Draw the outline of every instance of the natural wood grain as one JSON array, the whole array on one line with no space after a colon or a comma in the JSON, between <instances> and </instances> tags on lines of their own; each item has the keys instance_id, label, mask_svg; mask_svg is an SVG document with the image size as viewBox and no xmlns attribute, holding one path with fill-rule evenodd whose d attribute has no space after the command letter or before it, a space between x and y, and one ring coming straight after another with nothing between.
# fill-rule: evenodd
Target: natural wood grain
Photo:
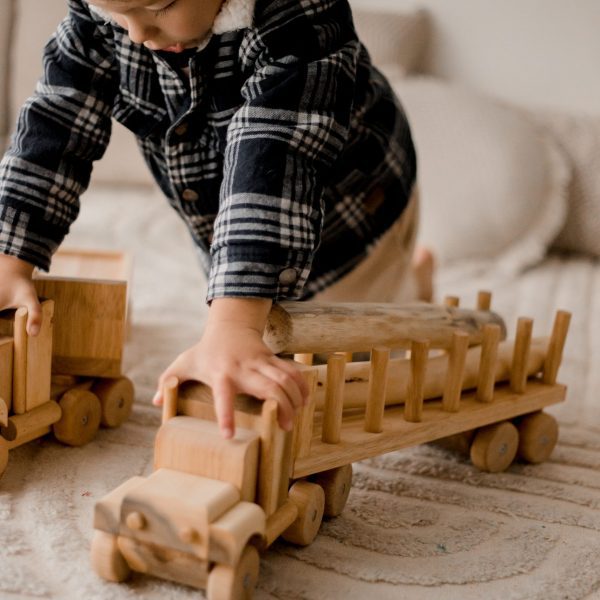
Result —
<instances>
[{"instance_id":1,"label":"natural wood grain","mask_svg":"<svg viewBox=\"0 0 600 600\"><path fill-rule=\"evenodd\" d=\"M4 402L8 413L11 413L12 403L12 391L13 369L13 339L10 337L0 337L0 397Z\"/></svg>"},{"instance_id":2,"label":"natural wood grain","mask_svg":"<svg viewBox=\"0 0 600 600\"><path fill-rule=\"evenodd\" d=\"M429 351L429 341L416 340L412 343L410 360L411 364L411 370L404 413L404 418L410 422L420 422L422 418L425 378L427 370Z\"/></svg>"},{"instance_id":3,"label":"natural wood grain","mask_svg":"<svg viewBox=\"0 0 600 600\"><path fill-rule=\"evenodd\" d=\"M308 401L299 411L296 419L295 428L295 434L294 457L306 457L310 452L310 448L313 432L313 427L315 407L315 396L317 381L317 372L313 370L303 372L309 392Z\"/></svg>"},{"instance_id":4,"label":"natural wood grain","mask_svg":"<svg viewBox=\"0 0 600 600\"><path fill-rule=\"evenodd\" d=\"M267 520L265 537L264 542L265 547L269 547L296 519L298 515L298 506L293 502L288 500L274 513Z\"/></svg>"},{"instance_id":5,"label":"natural wood grain","mask_svg":"<svg viewBox=\"0 0 600 600\"><path fill-rule=\"evenodd\" d=\"M265 331L265 341L273 352L295 353L346 352L366 351L380 345L392 348L409 348L413 339L429 339L432 348L449 348L453 331L462 330L469 334L471 344L481 343L483 325L490 322L499 324L505 330L502 318L493 312L468 310L422 303L401 305L365 303L350 303L284 302L279 305L275 305L271 311Z\"/></svg>"},{"instance_id":6,"label":"natural wood grain","mask_svg":"<svg viewBox=\"0 0 600 600\"><path fill-rule=\"evenodd\" d=\"M376 433L381 432L383 427L383 414L385 406L385 400L390 352L389 348L381 347L376 347L371 350L369 385L365 418L365 431Z\"/></svg>"},{"instance_id":7,"label":"natural wood grain","mask_svg":"<svg viewBox=\"0 0 600 600\"><path fill-rule=\"evenodd\" d=\"M265 515L261 508L252 502L240 502L226 512L209 527L209 560L228 565L235 566L239 561L245 547L252 538L256 538L257 542L262 541L266 532L266 520Z\"/></svg>"},{"instance_id":8,"label":"natural wood grain","mask_svg":"<svg viewBox=\"0 0 600 600\"><path fill-rule=\"evenodd\" d=\"M525 389L528 374L527 371L527 363L530 350L533 325L533 319L522 317L518 319L516 338L514 349L510 380L512 390L516 393L523 393Z\"/></svg>"},{"instance_id":9,"label":"natural wood grain","mask_svg":"<svg viewBox=\"0 0 600 600\"><path fill-rule=\"evenodd\" d=\"M234 439L223 439L217 424L185 416L172 417L160 427L155 439L154 464L155 469L165 468L227 482L235 486L243 500L254 501L256 493L259 447L259 437L257 432L237 427Z\"/></svg>"},{"instance_id":10,"label":"natural wood grain","mask_svg":"<svg viewBox=\"0 0 600 600\"><path fill-rule=\"evenodd\" d=\"M490 310L491 308L492 293L489 291L480 290L477 295L477 309L483 311Z\"/></svg>"},{"instance_id":11,"label":"natural wood grain","mask_svg":"<svg viewBox=\"0 0 600 600\"><path fill-rule=\"evenodd\" d=\"M477 401L472 391L462 395L460 412L454 413L443 411L440 400L428 402L423 413L423 420L419 423L410 423L404 420L402 407L386 408L386 430L379 434L371 434L364 432L362 425L362 415L344 418L341 441L334 446L320 442L318 428L315 432L310 456L296 461L293 472L293 478L299 478L399 449L418 445L503 420L530 413L564 400L566 389L563 385L549 386L531 380L524 395L513 394L507 385L498 386L494 403L482 403Z\"/></svg>"},{"instance_id":12,"label":"natural wood grain","mask_svg":"<svg viewBox=\"0 0 600 600\"><path fill-rule=\"evenodd\" d=\"M368 384L370 368L369 362L355 362L346 366L345 379L344 408L355 408L364 407L368 391ZM406 383L411 375L411 359L391 358L388 370L388 383L386 393L386 406L405 403L406 395ZM429 356L424 385L424 399L440 398L443 394L445 378L448 367L448 355L444 353L437 356ZM513 355L513 341L505 341L500 344L494 371L495 382L507 381L510 377L510 373ZM467 353L463 385L463 389L473 389L477 387L481 353L481 346L469 348ZM532 342L527 368L528 375L538 374L542 369L548 343L547 338L536 338ZM316 394L316 411L323 411L324 393L326 378L326 367L322 365L312 367L317 371L318 379Z\"/></svg>"},{"instance_id":13,"label":"natural wood grain","mask_svg":"<svg viewBox=\"0 0 600 600\"><path fill-rule=\"evenodd\" d=\"M324 442L334 444L339 441L343 406L344 384L344 373L346 365L346 357L342 354L334 354L329 357L327 365L327 379L325 397L323 428L322 438Z\"/></svg>"},{"instance_id":14,"label":"natural wood grain","mask_svg":"<svg viewBox=\"0 0 600 600\"><path fill-rule=\"evenodd\" d=\"M477 380L477 399L481 402L489 402L493 401L495 382L496 365L501 332L498 326L493 324L485 325L481 353L481 357Z\"/></svg>"},{"instance_id":15,"label":"natural wood grain","mask_svg":"<svg viewBox=\"0 0 600 600\"><path fill-rule=\"evenodd\" d=\"M207 561L209 548L209 526L226 512L240 501L240 494L233 484L199 476L163 468L155 471L142 483L127 491L122 500L120 518L120 534L150 544L157 544L183 552L192 554ZM129 513L139 513L144 524L141 528L129 528L126 524ZM194 527L195 535L189 535L189 526Z\"/></svg>"},{"instance_id":16,"label":"natural wood grain","mask_svg":"<svg viewBox=\"0 0 600 600\"><path fill-rule=\"evenodd\" d=\"M176 377L169 377L165 382L162 392L163 396L162 423L165 424L170 419L171 419L177 415L178 401L178 390L179 382Z\"/></svg>"},{"instance_id":17,"label":"natural wood grain","mask_svg":"<svg viewBox=\"0 0 600 600\"><path fill-rule=\"evenodd\" d=\"M127 297L127 282L81 280L62 278L38 278L33 281L39 296L55 300L53 358L53 372L65 374L107 377L117 377L121 375L121 363L125 332Z\"/></svg>"},{"instance_id":18,"label":"natural wood grain","mask_svg":"<svg viewBox=\"0 0 600 600\"><path fill-rule=\"evenodd\" d=\"M205 588L208 580L209 563L192 554L180 551L174 548L157 546L124 536L118 536L117 543L119 549L131 569L138 572L151 574L158 577L200 589Z\"/></svg>"},{"instance_id":19,"label":"natural wood grain","mask_svg":"<svg viewBox=\"0 0 600 600\"><path fill-rule=\"evenodd\" d=\"M27 356L26 363L27 367L26 384L26 411L30 411L48 402L50 396L53 337L53 316L55 308L53 300L46 300L41 302L42 322L38 336L28 336L27 343Z\"/></svg>"},{"instance_id":20,"label":"natural wood grain","mask_svg":"<svg viewBox=\"0 0 600 600\"><path fill-rule=\"evenodd\" d=\"M557 311L550 340L549 342L547 354L543 370L543 381L548 384L555 384L562 359L562 356L571 318L571 314L566 311Z\"/></svg>"},{"instance_id":21,"label":"natural wood grain","mask_svg":"<svg viewBox=\"0 0 600 600\"><path fill-rule=\"evenodd\" d=\"M463 384L465 366L469 340L468 334L458 331L453 334L452 346L449 350L448 369L446 374L442 404L444 410L455 412L459 410L461 393Z\"/></svg>"},{"instance_id":22,"label":"natural wood grain","mask_svg":"<svg viewBox=\"0 0 600 600\"><path fill-rule=\"evenodd\" d=\"M61 419L62 413L58 403L51 401L47 402L21 415L14 415L9 418L7 426L1 428L1 433L4 438L11 442L15 441L19 446L24 439L29 439L30 434L55 423Z\"/></svg>"},{"instance_id":23,"label":"natural wood grain","mask_svg":"<svg viewBox=\"0 0 600 600\"><path fill-rule=\"evenodd\" d=\"M16 414L23 414L26 412L27 394L27 377L28 367L27 362L28 348L28 336L26 332L26 326L28 315L28 310L24 307L20 307L14 314L13 337L14 335L13 374L13 412Z\"/></svg>"}]
</instances>

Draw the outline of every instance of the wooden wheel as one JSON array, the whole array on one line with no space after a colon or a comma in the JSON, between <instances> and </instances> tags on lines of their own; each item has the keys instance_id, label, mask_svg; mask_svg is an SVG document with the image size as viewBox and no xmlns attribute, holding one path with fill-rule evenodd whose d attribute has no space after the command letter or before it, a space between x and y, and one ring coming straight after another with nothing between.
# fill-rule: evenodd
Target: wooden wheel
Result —
<instances>
[{"instance_id":1,"label":"wooden wheel","mask_svg":"<svg viewBox=\"0 0 600 600\"><path fill-rule=\"evenodd\" d=\"M518 455L522 459L532 463L541 463L548 459L554 448L557 442L559 428L556 419L552 416L546 413L540 411L526 416L517 423L519 435Z\"/></svg>"},{"instance_id":2,"label":"wooden wheel","mask_svg":"<svg viewBox=\"0 0 600 600\"><path fill-rule=\"evenodd\" d=\"M78 389L71 389L63 395L59 403L62 413L61 419L53 425L54 436L62 443L73 446L81 446L91 441L95 436L99 428L101 417L101 407L100 402L96 395L88 390Z\"/></svg>"},{"instance_id":3,"label":"wooden wheel","mask_svg":"<svg viewBox=\"0 0 600 600\"><path fill-rule=\"evenodd\" d=\"M347 501L351 487L352 477L352 465L346 465L341 467L320 473L314 476L312 480L323 488L325 496L324 515L328 517L337 517L342 513Z\"/></svg>"},{"instance_id":4,"label":"wooden wheel","mask_svg":"<svg viewBox=\"0 0 600 600\"><path fill-rule=\"evenodd\" d=\"M216 565L211 571L208 578L207 587L207 596L208 600L252 600L254 589L258 580L260 561L257 549L253 545L248 545L244 550L236 567L232 567L227 565Z\"/></svg>"},{"instance_id":5,"label":"wooden wheel","mask_svg":"<svg viewBox=\"0 0 600 600\"><path fill-rule=\"evenodd\" d=\"M108 427L117 427L130 417L134 396L134 390L133 383L126 377L121 377L116 379L106 379L100 380L93 385L92 391L96 394L100 401L102 409L101 416L101 424Z\"/></svg>"},{"instance_id":6,"label":"wooden wheel","mask_svg":"<svg viewBox=\"0 0 600 600\"><path fill-rule=\"evenodd\" d=\"M289 491L289 499L298 507L298 515L295 521L282 535L283 539L292 543L304 546L308 545L313 541L317 534L321 524L324 512L325 500L325 494L323 489L320 485L306 481L298 481L292 485Z\"/></svg>"},{"instance_id":7,"label":"wooden wheel","mask_svg":"<svg viewBox=\"0 0 600 600\"><path fill-rule=\"evenodd\" d=\"M519 435L516 427L508 421L505 421L484 427L478 430L471 446L470 453L471 459L474 465L483 471L495 473L505 470L512 462L516 455L519 442Z\"/></svg>"},{"instance_id":8,"label":"wooden wheel","mask_svg":"<svg viewBox=\"0 0 600 600\"><path fill-rule=\"evenodd\" d=\"M109 581L116 582L123 582L128 578L131 572L130 568L119 549L117 542L117 536L100 530L95 530L92 542L91 551L91 561L94 571L101 577Z\"/></svg>"},{"instance_id":9,"label":"wooden wheel","mask_svg":"<svg viewBox=\"0 0 600 600\"><path fill-rule=\"evenodd\" d=\"M8 462L8 457L9 453L8 444L2 439L0 439L0 477L4 472Z\"/></svg>"}]
</instances>

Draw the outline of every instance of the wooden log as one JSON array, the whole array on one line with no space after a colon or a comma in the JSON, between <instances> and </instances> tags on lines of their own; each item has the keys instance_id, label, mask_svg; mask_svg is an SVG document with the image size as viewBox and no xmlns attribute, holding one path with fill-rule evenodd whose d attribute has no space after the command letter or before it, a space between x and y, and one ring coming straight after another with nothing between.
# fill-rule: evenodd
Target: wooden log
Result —
<instances>
[{"instance_id":1,"label":"wooden log","mask_svg":"<svg viewBox=\"0 0 600 600\"><path fill-rule=\"evenodd\" d=\"M414 339L429 339L431 348L450 348L453 331L461 330L470 334L470 344L479 344L482 339L482 328L487 323L497 323L506 331L502 318L490 311L477 311L419 303L402 305L367 303L341 303L286 302L274 306L269 315L264 338L267 345L274 353L311 353L344 351L349 352L365 351L375 346L409 349Z\"/></svg>"},{"instance_id":2,"label":"wooden log","mask_svg":"<svg viewBox=\"0 0 600 600\"><path fill-rule=\"evenodd\" d=\"M59 404L53 401L49 401L44 404L33 409L21 415L16 415L9 417L7 426L1 428L2 437L11 442L16 442L19 446L21 440L26 439L29 441L29 434L51 425L57 422L61 419L62 413Z\"/></svg>"},{"instance_id":3,"label":"wooden log","mask_svg":"<svg viewBox=\"0 0 600 600\"><path fill-rule=\"evenodd\" d=\"M334 354L329 357L327 365L327 382L326 386L322 438L323 442L334 444L339 442L341 426L343 406L344 386L345 380L344 373L346 365L346 357L342 354Z\"/></svg>"},{"instance_id":4,"label":"wooden log","mask_svg":"<svg viewBox=\"0 0 600 600\"><path fill-rule=\"evenodd\" d=\"M449 351L448 368L444 388L442 404L444 410L451 412L457 412L459 408L463 382L469 339L466 333L457 331L453 335L453 342Z\"/></svg>"},{"instance_id":5,"label":"wooden log","mask_svg":"<svg viewBox=\"0 0 600 600\"><path fill-rule=\"evenodd\" d=\"M344 408L365 408L370 367L369 362L356 362L346 366L344 397ZM386 398L386 406L405 403L406 398L406 381L410 379L411 367L410 359L392 358L389 365ZM448 356L445 354L429 357L424 385L424 399L440 398L443 394L445 378L448 366ZM513 354L513 341L505 341L499 345L497 361L495 367L494 378L496 382L509 381ZM475 389L477 385L481 353L481 346L469 348L467 355L462 390ZM530 376L541 372L544 362L548 342L547 338L537 338L533 340L526 370ZM326 365L320 365L313 367L317 372L318 379L316 395L316 411L323 411L325 395Z\"/></svg>"},{"instance_id":6,"label":"wooden log","mask_svg":"<svg viewBox=\"0 0 600 600\"><path fill-rule=\"evenodd\" d=\"M543 369L543 382L551 385L555 384L558 372L562 359L562 355L569 327L571 316L569 312L559 310L556 314L553 328Z\"/></svg>"},{"instance_id":7,"label":"wooden log","mask_svg":"<svg viewBox=\"0 0 600 600\"><path fill-rule=\"evenodd\" d=\"M370 362L371 366L369 378L369 387L365 417L365 431L373 433L378 433L382 431L383 425L383 416L385 405L385 398L387 382L387 377L390 354L389 348L381 347L377 347L372 349Z\"/></svg>"},{"instance_id":8,"label":"wooden log","mask_svg":"<svg viewBox=\"0 0 600 600\"><path fill-rule=\"evenodd\" d=\"M493 324L489 324L484 327L484 336L481 351L481 359L478 373L477 384L477 391L476 396L478 401L483 402L492 402L495 384L496 363L497 359L501 332L499 327Z\"/></svg>"},{"instance_id":9,"label":"wooden log","mask_svg":"<svg viewBox=\"0 0 600 600\"><path fill-rule=\"evenodd\" d=\"M510 380L511 389L516 393L522 393L525 391L527 376L527 362L530 349L533 323L533 319L522 317L518 319L517 329Z\"/></svg>"},{"instance_id":10,"label":"wooden log","mask_svg":"<svg viewBox=\"0 0 600 600\"><path fill-rule=\"evenodd\" d=\"M425 378L428 361L429 349L429 342L424 340L417 340L413 342L411 350L411 374L407 391L407 395L404 413L405 420L411 422L420 422L422 418Z\"/></svg>"}]
</instances>

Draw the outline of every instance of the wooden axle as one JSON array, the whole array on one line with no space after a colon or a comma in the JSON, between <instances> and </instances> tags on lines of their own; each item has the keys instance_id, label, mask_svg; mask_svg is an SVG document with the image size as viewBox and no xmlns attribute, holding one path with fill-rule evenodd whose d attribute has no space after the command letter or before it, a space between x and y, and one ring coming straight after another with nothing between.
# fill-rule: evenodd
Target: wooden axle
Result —
<instances>
[{"instance_id":1,"label":"wooden axle","mask_svg":"<svg viewBox=\"0 0 600 600\"><path fill-rule=\"evenodd\" d=\"M421 303L403 305L346 303L333 304L310 302L284 302L274 306L269 315L264 337L266 343L273 352L295 354L335 352L357 352L370 350L373 346L385 346L392 349L403 348L409 349L413 339L428 339L432 348L449 348L452 342L452 334L458 330L468 332L470 345L481 343L483 326L488 323L498 323L505 335L506 328L500 316L492 312L465 309Z\"/></svg>"},{"instance_id":2,"label":"wooden axle","mask_svg":"<svg viewBox=\"0 0 600 600\"><path fill-rule=\"evenodd\" d=\"M2 435L6 440L17 443L14 445L20 445L21 440L29 441L31 432L34 432L58 422L61 418L62 414L61 409L58 403L54 401L48 401L48 402L31 410L24 414L9 417L7 426L1 428Z\"/></svg>"}]
</instances>

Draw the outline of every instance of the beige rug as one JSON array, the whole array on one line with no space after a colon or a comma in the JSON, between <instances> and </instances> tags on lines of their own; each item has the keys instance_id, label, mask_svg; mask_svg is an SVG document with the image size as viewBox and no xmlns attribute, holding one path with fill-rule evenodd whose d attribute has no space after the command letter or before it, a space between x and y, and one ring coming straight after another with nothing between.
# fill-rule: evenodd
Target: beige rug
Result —
<instances>
[{"instance_id":1,"label":"beige rug","mask_svg":"<svg viewBox=\"0 0 600 600\"><path fill-rule=\"evenodd\" d=\"M463 459L430 447L416 447L355 465L354 486L344 515L325 523L316 542L303 550L278 542L263 558L257 598L286 600L375 599L546 600L600 598L600 317L600 266L586 259L549 258L543 265L510 282L476 276L468 269L443 270L439 277L440 292L462 295L465 305L472 304L479 286L495 290L494 306L512 326L519 315L536 317L534 334L547 334L557 307L575 313L560 379L570 386L568 402L553 411L562 424L560 442L550 461L540 466L515 465L500 475L481 474ZM204 314L204 288L188 238L176 217L153 192L139 191L129 193L102 191L85 198L83 212L70 238L70 245L125 248L135 253L133 292L133 328L126 351L125 370L137 387L137 403L131 420L120 429L102 431L96 441L83 448L66 448L49 439L35 442L10 453L9 466L0 483L0 598L115 599L139 598L160 599L199 598L203 594L185 587L136 576L128 585L110 585L96 577L89 567L92 510L95 501L130 476L146 474L151 470L153 437L160 418L150 404L157 376L166 365L198 336Z\"/></svg>"}]
</instances>

